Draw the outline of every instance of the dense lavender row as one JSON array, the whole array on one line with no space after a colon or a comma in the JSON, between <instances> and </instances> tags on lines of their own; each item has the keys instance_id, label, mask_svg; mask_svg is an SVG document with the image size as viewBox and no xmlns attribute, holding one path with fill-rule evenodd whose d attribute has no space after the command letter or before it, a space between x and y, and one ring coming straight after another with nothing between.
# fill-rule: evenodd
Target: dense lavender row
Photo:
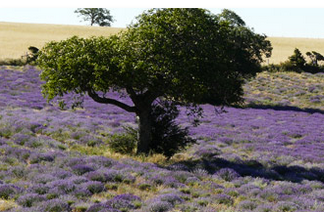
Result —
<instances>
[{"instance_id":1,"label":"dense lavender row","mask_svg":"<svg viewBox=\"0 0 324 212\"><path fill-rule=\"evenodd\" d=\"M324 110L324 74L322 73L312 74L304 72L305 73L285 72L273 72L271 73L267 72L263 72L258 74L256 78L244 86L246 102L253 105L268 104L268 105L285 106L308 108L315 108L319 109Z\"/></svg>"},{"instance_id":2,"label":"dense lavender row","mask_svg":"<svg viewBox=\"0 0 324 212\"><path fill-rule=\"evenodd\" d=\"M84 109L60 110L55 102L50 104L43 99L40 92L41 83L38 78L39 71L29 66L20 71L2 67L0 72L0 211L139 211L299 211L324 211L324 125L324 114L320 111L313 113L297 111L266 109L252 109L226 108L227 113L217 115L213 107L204 104L204 117L198 127L191 126L184 110L178 120L179 124L190 127L190 133L197 138L198 143L179 155L185 155L187 159L171 165L161 165L140 162L130 159L117 160L97 155L86 155L73 149L80 146L86 149L107 149L107 140L110 134L121 132L123 125L134 125L134 116L113 106L98 104L85 97ZM74 99L71 95L66 98L67 106L71 105L70 99Z\"/></svg>"}]
</instances>

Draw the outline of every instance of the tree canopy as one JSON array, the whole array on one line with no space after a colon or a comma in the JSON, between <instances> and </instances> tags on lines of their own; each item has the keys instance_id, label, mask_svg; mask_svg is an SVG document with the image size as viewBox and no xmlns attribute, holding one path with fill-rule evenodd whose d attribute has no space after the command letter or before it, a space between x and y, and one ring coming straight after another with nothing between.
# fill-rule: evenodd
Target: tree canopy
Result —
<instances>
[{"instance_id":1,"label":"tree canopy","mask_svg":"<svg viewBox=\"0 0 324 212\"><path fill-rule=\"evenodd\" d=\"M79 16L82 16L84 21L90 21L90 25L93 26L94 24L98 24L100 26L111 26L112 21L113 23L113 18L110 14L110 12L108 9L102 8L79 8L74 12L79 14Z\"/></svg>"},{"instance_id":2,"label":"tree canopy","mask_svg":"<svg viewBox=\"0 0 324 212\"><path fill-rule=\"evenodd\" d=\"M56 96L61 96L69 92L86 93L96 102L116 105L129 112L135 113L139 118L139 129L140 137L137 148L137 153L149 153L152 137L152 110L154 103L157 99L194 107L200 104L208 104L226 106L241 103L243 92L242 86L244 79L255 75L261 68L260 64L263 60L263 56L270 56L272 48L270 42L266 40L266 36L257 34L245 25L234 12L227 10L219 15L215 15L204 9L154 9L146 11L137 18L137 22L129 26L124 32L108 37L99 37L85 38L73 37L67 40L50 42L39 52L38 63L42 69L41 78L47 82L43 86L43 93L48 99L52 99ZM128 105L104 95L109 91L113 91L128 94L134 105Z\"/></svg>"}]
</instances>

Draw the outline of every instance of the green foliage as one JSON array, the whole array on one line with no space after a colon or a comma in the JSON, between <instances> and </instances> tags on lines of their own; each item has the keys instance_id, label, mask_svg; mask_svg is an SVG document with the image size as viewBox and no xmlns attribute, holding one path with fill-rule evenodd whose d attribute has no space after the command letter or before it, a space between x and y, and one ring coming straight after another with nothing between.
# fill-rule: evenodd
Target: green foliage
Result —
<instances>
[{"instance_id":1,"label":"green foliage","mask_svg":"<svg viewBox=\"0 0 324 212\"><path fill-rule=\"evenodd\" d=\"M223 9L221 14L219 14L219 17L221 21L225 21L229 22L230 25L235 26L245 26L245 23L241 17L240 17L232 11L227 9Z\"/></svg>"},{"instance_id":2,"label":"green foliage","mask_svg":"<svg viewBox=\"0 0 324 212\"><path fill-rule=\"evenodd\" d=\"M188 129L186 128L183 129L175 123L175 119L179 114L179 112L175 106L167 102L163 102L162 104L154 104L152 112L152 141L149 147L151 153L158 153L163 155L169 158L178 152L186 147L187 145L195 143L195 140L188 136ZM138 130L134 129L130 127L123 127L127 131L122 134L114 134L108 142L110 148L115 152L125 154L129 154L133 153L137 143L138 143Z\"/></svg>"},{"instance_id":3,"label":"green foliage","mask_svg":"<svg viewBox=\"0 0 324 212\"><path fill-rule=\"evenodd\" d=\"M160 104L156 104L153 106L152 115L153 120L152 129L152 141L150 145L151 152L162 154L169 158L173 155L186 147L187 145L195 143L196 141L188 136L188 129L186 128L182 129L175 121L175 118L180 114L176 107L168 102L163 102Z\"/></svg>"},{"instance_id":4,"label":"green foliage","mask_svg":"<svg viewBox=\"0 0 324 212\"><path fill-rule=\"evenodd\" d=\"M309 65L317 66L319 65L318 62L320 61L324 61L324 59L323 55L322 55L319 53L315 51L311 51L313 52L306 52L306 55L311 59L311 63Z\"/></svg>"},{"instance_id":5,"label":"green foliage","mask_svg":"<svg viewBox=\"0 0 324 212\"><path fill-rule=\"evenodd\" d=\"M293 55L289 57L287 62L285 64L287 69L292 69L296 71L301 71L305 67L306 61L304 57L300 51L298 50L300 49L295 48L294 53Z\"/></svg>"},{"instance_id":6,"label":"green foliage","mask_svg":"<svg viewBox=\"0 0 324 212\"><path fill-rule=\"evenodd\" d=\"M110 14L110 12L108 9L102 8L79 8L74 12L79 14L79 16L82 16L84 21L90 21L90 25L93 26L94 24L98 24L100 26L111 26L112 21L113 23L113 18Z\"/></svg>"},{"instance_id":7,"label":"green foliage","mask_svg":"<svg viewBox=\"0 0 324 212\"><path fill-rule=\"evenodd\" d=\"M26 55L26 63L29 64L33 64L31 65L35 64L36 59L37 60L39 49L37 47L31 46L27 49L29 50L29 54Z\"/></svg>"},{"instance_id":8,"label":"green foliage","mask_svg":"<svg viewBox=\"0 0 324 212\"><path fill-rule=\"evenodd\" d=\"M116 134L112 136L108 142L109 146L112 151L117 152L123 154L130 154L134 153L138 139L137 138L137 131L134 129L130 127L125 127L123 128L127 131L125 133L121 134Z\"/></svg>"},{"instance_id":9,"label":"green foliage","mask_svg":"<svg viewBox=\"0 0 324 212\"><path fill-rule=\"evenodd\" d=\"M4 65L17 66L22 66L26 65L26 61L23 59L2 59L4 60L0 60L0 65Z\"/></svg>"},{"instance_id":10,"label":"green foliage","mask_svg":"<svg viewBox=\"0 0 324 212\"><path fill-rule=\"evenodd\" d=\"M60 100L59 102L58 100L58 105L61 110L65 110L66 108L66 104L64 100Z\"/></svg>"},{"instance_id":11,"label":"green foliage","mask_svg":"<svg viewBox=\"0 0 324 212\"><path fill-rule=\"evenodd\" d=\"M133 84L139 89L147 88L155 93L161 93L167 97L171 95L173 99L184 102L207 103L218 105L227 105L241 101L240 97L243 93L241 88L242 78L251 76L260 70L260 63L264 53L270 56L271 48L270 42L265 40L265 36L258 35L245 26L230 25L231 20L225 20L202 9L155 9L146 12L139 16L137 23L131 26L123 36L123 55L127 55L122 63L127 67L134 67L134 72L129 72Z\"/></svg>"}]
</instances>

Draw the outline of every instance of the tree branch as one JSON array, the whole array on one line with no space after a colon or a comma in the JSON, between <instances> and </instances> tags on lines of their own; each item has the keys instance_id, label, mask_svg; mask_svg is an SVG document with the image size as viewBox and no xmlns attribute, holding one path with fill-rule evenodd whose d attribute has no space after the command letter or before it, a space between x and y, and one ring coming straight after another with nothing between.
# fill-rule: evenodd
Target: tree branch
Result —
<instances>
[{"instance_id":1,"label":"tree branch","mask_svg":"<svg viewBox=\"0 0 324 212\"><path fill-rule=\"evenodd\" d=\"M114 99L107 98L101 97L95 92L91 90L88 90L88 95L95 101L99 103L110 104L117 106L127 111L128 112L136 112L136 107L127 105L127 104L120 102Z\"/></svg>"}]
</instances>

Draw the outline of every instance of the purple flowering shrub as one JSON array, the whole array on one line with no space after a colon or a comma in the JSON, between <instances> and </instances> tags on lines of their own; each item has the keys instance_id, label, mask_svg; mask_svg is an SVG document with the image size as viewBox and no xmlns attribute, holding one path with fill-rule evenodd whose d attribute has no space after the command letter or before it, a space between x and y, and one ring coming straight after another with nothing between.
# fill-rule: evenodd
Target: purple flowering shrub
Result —
<instances>
[{"instance_id":1,"label":"purple flowering shrub","mask_svg":"<svg viewBox=\"0 0 324 212\"><path fill-rule=\"evenodd\" d=\"M78 164L71 167L71 168L74 173L78 175L82 175L88 172L91 172L95 170L91 167L87 165L82 164Z\"/></svg>"},{"instance_id":2,"label":"purple flowering shrub","mask_svg":"<svg viewBox=\"0 0 324 212\"><path fill-rule=\"evenodd\" d=\"M244 86L245 96L246 102L249 104L263 104L285 106L291 106L307 108L315 108L323 110L324 96L324 77L323 73L314 74L306 73L289 73L277 72L271 73L267 72L263 72L258 74L256 78Z\"/></svg>"},{"instance_id":3,"label":"purple flowering shrub","mask_svg":"<svg viewBox=\"0 0 324 212\"><path fill-rule=\"evenodd\" d=\"M199 126L193 127L188 119L185 108L179 108L180 114L175 122L183 127L188 127L190 135L198 141L195 145L181 152L187 159L172 164L162 165L141 162L131 159L116 160L105 157L98 152L88 155L74 147L106 149L109 140L114 134L123 132L123 126L135 126L135 117L114 106L95 103L85 95L82 106L71 108L76 95L72 94L48 103L42 97L40 87L43 83L38 79L39 72L36 68L27 66L21 71L0 67L0 199L12 201L17 205L12 211L114 211L170 211L174 210L193 211L219 211L219 207L233 211L324 211L324 149L323 78L322 74L310 75L306 74L262 73L254 80L245 85L245 99L250 98L258 104L268 104L263 107L247 108L225 108L226 113L215 114L215 108L203 104L204 113ZM58 105L62 99L66 105L62 111ZM130 103L129 99L120 97L121 101ZM115 98L119 98L117 93L108 93ZM273 107L278 104L291 106L289 107Z\"/></svg>"},{"instance_id":4,"label":"purple flowering shrub","mask_svg":"<svg viewBox=\"0 0 324 212\"><path fill-rule=\"evenodd\" d=\"M223 168L221 169L214 174L214 175L223 179L226 181L231 181L241 176L234 170L229 168Z\"/></svg>"},{"instance_id":5,"label":"purple flowering shrub","mask_svg":"<svg viewBox=\"0 0 324 212\"><path fill-rule=\"evenodd\" d=\"M31 207L36 205L40 202L45 201L47 198L43 195L36 194L30 193L29 194L23 195L22 195L17 199L17 203L22 206L25 207Z\"/></svg>"},{"instance_id":6,"label":"purple flowering shrub","mask_svg":"<svg viewBox=\"0 0 324 212\"><path fill-rule=\"evenodd\" d=\"M0 198L3 199L7 199L12 198L19 192L20 188L16 186L8 184L1 184L0 187Z\"/></svg>"}]
</instances>

